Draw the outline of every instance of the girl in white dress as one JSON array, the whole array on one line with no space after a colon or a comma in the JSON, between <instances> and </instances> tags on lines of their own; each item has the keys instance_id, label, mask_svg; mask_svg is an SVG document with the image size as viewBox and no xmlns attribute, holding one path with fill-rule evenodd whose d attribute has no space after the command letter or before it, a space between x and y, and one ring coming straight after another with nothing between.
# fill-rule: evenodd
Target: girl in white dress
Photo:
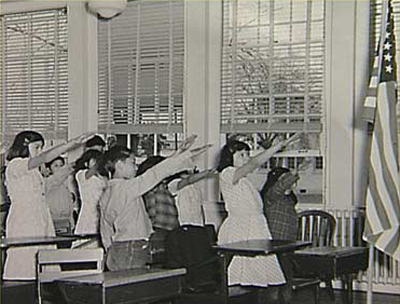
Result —
<instances>
[{"instance_id":1,"label":"girl in white dress","mask_svg":"<svg viewBox=\"0 0 400 304\"><path fill-rule=\"evenodd\" d=\"M102 157L103 153L99 151L91 149L86 151L79 160L76 161L76 166L77 172L75 176L78 186L81 202L81 206L75 230L75 234L98 234L99 232L100 215L99 206L99 200L106 186L106 178L99 173L98 167ZM99 243L97 243L90 247L95 247L99 246ZM82 244L82 242L77 242L73 245Z\"/></svg>"},{"instance_id":2,"label":"girl in white dress","mask_svg":"<svg viewBox=\"0 0 400 304\"><path fill-rule=\"evenodd\" d=\"M8 151L7 157L8 163L6 171L6 182L8 192L12 203L9 212L6 223L6 237L32 237L55 236L55 232L48 205L45 200L45 192L43 178L38 168L62 154L84 143L92 135L84 135L69 141L65 144L57 146L42 153L42 149L44 145L44 139L41 134L34 131L23 131L16 136L12 145ZM7 250L7 256L4 268L4 273L3 278L9 280L27 280L36 279L36 274L35 267L37 250L45 248L55 248L55 245L41 246L12 247Z\"/></svg>"},{"instance_id":3,"label":"girl in white dress","mask_svg":"<svg viewBox=\"0 0 400 304\"><path fill-rule=\"evenodd\" d=\"M242 241L254 239L272 239L270 231L265 217L263 213L263 205L262 200L258 191L246 176L264 163L278 151L291 142L299 137L297 135L279 143L251 158L249 155L250 147L245 143L236 140L228 142L223 148L221 152L219 164L217 169L220 173L220 187L228 215L220 227L218 235L218 243L223 244L238 241ZM270 285L281 285L285 283L285 278L275 254L266 256L248 257L235 256L228 267L228 281L229 285L241 285L266 287Z\"/></svg>"}]
</instances>

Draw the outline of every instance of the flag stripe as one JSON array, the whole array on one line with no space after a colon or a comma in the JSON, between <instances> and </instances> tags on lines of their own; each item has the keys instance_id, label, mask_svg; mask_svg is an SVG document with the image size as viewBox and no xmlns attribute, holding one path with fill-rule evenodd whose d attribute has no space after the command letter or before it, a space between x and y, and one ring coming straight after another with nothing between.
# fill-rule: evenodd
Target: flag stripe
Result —
<instances>
[{"instance_id":1,"label":"flag stripe","mask_svg":"<svg viewBox=\"0 0 400 304\"><path fill-rule=\"evenodd\" d=\"M399 229L394 229L392 233L392 231L388 231L390 232L390 239L387 243L386 248L386 250L389 254L394 255L398 249L400 244L400 238ZM396 253L399 254L400 254L400 253Z\"/></svg>"},{"instance_id":2,"label":"flag stripe","mask_svg":"<svg viewBox=\"0 0 400 304\"><path fill-rule=\"evenodd\" d=\"M390 222L385 210L383 201L380 196L384 195L384 193L380 193L379 188L377 185L375 177L375 173L371 172L373 173L370 173L371 176L369 182L369 188L370 194L372 198L373 204L373 206L367 206L367 208L374 208L373 213L368 216L368 214L367 213L368 218L376 217L377 219L373 222L377 224L373 226L372 222L370 227L375 226L375 227L379 224L381 228L378 229L376 228L374 230L382 231L382 230L390 228ZM369 170L373 171L373 167ZM376 221L379 219L379 222Z\"/></svg>"},{"instance_id":3,"label":"flag stripe","mask_svg":"<svg viewBox=\"0 0 400 304\"><path fill-rule=\"evenodd\" d=\"M393 20L390 15L390 2L383 1L382 26L380 43L374 63L374 70L370 82L364 108L373 122L373 129L371 145L369 175L366 202L366 215L364 237L371 245L400 260L400 234L399 230L400 224L400 180L398 160L396 103L397 99L395 51ZM378 82L378 87L374 85Z\"/></svg>"},{"instance_id":4,"label":"flag stripe","mask_svg":"<svg viewBox=\"0 0 400 304\"><path fill-rule=\"evenodd\" d=\"M386 125L388 122L381 117L389 117L387 112L388 108L383 106L388 105L387 99L383 100L379 99L379 107L377 115L374 135L373 140L373 151L371 152L372 162L371 166L375 168L373 174L374 178L381 177L380 182L382 183L378 188L387 192L389 202L393 202L394 207L399 202L398 189L398 172L397 163L393 146L387 143L392 142L386 140L388 136L390 137L391 133L389 129L394 127L387 127ZM376 169L377 170L381 171L381 175L377 175ZM386 113L381 113L383 109ZM385 82L382 86L386 86ZM385 87L381 88L385 90ZM379 159L375 159L376 156Z\"/></svg>"},{"instance_id":5,"label":"flag stripe","mask_svg":"<svg viewBox=\"0 0 400 304\"><path fill-rule=\"evenodd\" d=\"M382 91L379 99L380 107L384 109L384 114L380 112L379 117L380 122L379 126L381 130L378 130L377 134L382 134L385 136L380 138L380 151L384 151L385 155L385 163L383 164L384 174L384 181L389 191L390 199L387 203L386 206L390 215L395 217L395 220L399 221L400 217L400 192L399 177L397 137L397 128L396 105L393 101L396 101L396 91L394 82L385 82L381 84ZM390 118L385 123L384 118ZM386 136L389 140L385 141Z\"/></svg>"}]
</instances>

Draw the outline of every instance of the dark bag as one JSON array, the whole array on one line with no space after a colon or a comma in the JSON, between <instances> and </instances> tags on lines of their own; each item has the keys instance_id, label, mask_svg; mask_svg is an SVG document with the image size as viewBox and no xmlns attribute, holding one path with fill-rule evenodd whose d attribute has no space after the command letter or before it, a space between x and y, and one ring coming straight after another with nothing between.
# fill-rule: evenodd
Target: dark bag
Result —
<instances>
[{"instance_id":1,"label":"dark bag","mask_svg":"<svg viewBox=\"0 0 400 304\"><path fill-rule=\"evenodd\" d=\"M195 292L199 292L205 289L215 289L218 282L219 260L216 252L212 247L212 238L207 228L199 226L186 225L176 228L169 232L165 240L166 268L179 268L183 267L187 269L186 282L186 289Z\"/></svg>"}]
</instances>

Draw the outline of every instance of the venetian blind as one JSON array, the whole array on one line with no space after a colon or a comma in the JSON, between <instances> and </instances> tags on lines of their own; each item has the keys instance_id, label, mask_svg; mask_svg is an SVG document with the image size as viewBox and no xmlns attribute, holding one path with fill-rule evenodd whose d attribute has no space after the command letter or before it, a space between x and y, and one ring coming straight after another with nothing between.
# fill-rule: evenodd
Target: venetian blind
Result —
<instances>
[{"instance_id":1,"label":"venetian blind","mask_svg":"<svg viewBox=\"0 0 400 304\"><path fill-rule=\"evenodd\" d=\"M128 3L127 9L120 15L110 20L99 20L99 32L98 36L99 50L99 83L98 126L100 131L122 134L137 133L178 133L183 131L183 86L184 64L184 1L133 1Z\"/></svg>"},{"instance_id":2,"label":"venetian blind","mask_svg":"<svg viewBox=\"0 0 400 304\"><path fill-rule=\"evenodd\" d=\"M239 1L224 1L223 11L223 46L221 128L222 132L293 132L297 131L314 132L321 132L323 116L324 47L325 32L324 23L325 6L324 1Z\"/></svg>"},{"instance_id":3,"label":"venetian blind","mask_svg":"<svg viewBox=\"0 0 400 304\"><path fill-rule=\"evenodd\" d=\"M5 14L1 15L1 46L0 50L1 60L1 110L2 141L9 141L19 132L23 130L34 130L43 134L46 139L66 139L68 135L68 52L67 9L36 11L23 13Z\"/></svg>"}]
</instances>

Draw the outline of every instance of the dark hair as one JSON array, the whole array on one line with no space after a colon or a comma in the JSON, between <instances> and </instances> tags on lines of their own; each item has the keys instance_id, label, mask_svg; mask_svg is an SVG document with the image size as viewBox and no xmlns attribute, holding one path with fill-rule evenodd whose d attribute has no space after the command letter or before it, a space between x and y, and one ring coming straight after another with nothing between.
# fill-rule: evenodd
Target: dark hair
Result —
<instances>
[{"instance_id":1,"label":"dark hair","mask_svg":"<svg viewBox=\"0 0 400 304\"><path fill-rule=\"evenodd\" d=\"M102 161L103 153L97 150L95 150L91 149L84 152L80 158L76 160L74 167L74 168L76 171L89 168L88 167L88 164L91 159L93 159L96 161L97 165L100 165Z\"/></svg>"},{"instance_id":2,"label":"dark hair","mask_svg":"<svg viewBox=\"0 0 400 304\"><path fill-rule=\"evenodd\" d=\"M156 165L167 158L164 157L159 155L155 156L151 156L149 157L139 165L136 174L136 176L138 176L142 174L152 167Z\"/></svg>"},{"instance_id":3,"label":"dark hair","mask_svg":"<svg viewBox=\"0 0 400 304\"><path fill-rule=\"evenodd\" d=\"M29 151L28 146L29 144L34 142L41 141L42 143L42 147L44 144L44 140L43 136L39 133L34 131L23 131L19 133L18 133L15 138L12 144L7 153L7 160L10 161L15 158L19 157L24 158L29 157Z\"/></svg>"},{"instance_id":4,"label":"dark hair","mask_svg":"<svg viewBox=\"0 0 400 304\"><path fill-rule=\"evenodd\" d=\"M260 190L260 194L264 201L264 198L267 193L276 183L282 175L292 172L287 168L283 167L275 167L269 172L267 176L267 180L264 185L261 191ZM297 203L297 198L295 194L294 194L292 190L289 195L291 196L293 200Z\"/></svg>"},{"instance_id":5,"label":"dark hair","mask_svg":"<svg viewBox=\"0 0 400 304\"><path fill-rule=\"evenodd\" d=\"M243 142L236 140L230 140L232 141L228 141L226 145L222 148L220 155L219 163L217 169L218 172L222 172L222 170L229 166L233 166L233 155L238 151L247 150L245 151L250 151L250 149L249 145Z\"/></svg>"},{"instance_id":6,"label":"dark hair","mask_svg":"<svg viewBox=\"0 0 400 304\"><path fill-rule=\"evenodd\" d=\"M290 173L290 171L288 168L280 167L275 167L269 172L267 176L267 180L264 185L261 191L261 193L262 195L266 193L270 188L272 188L282 175L286 173Z\"/></svg>"},{"instance_id":7,"label":"dark hair","mask_svg":"<svg viewBox=\"0 0 400 304\"><path fill-rule=\"evenodd\" d=\"M59 156L55 158L49 162L45 164L46 168L49 168L49 170L51 166L55 161L60 160L64 163L62 164L65 165L65 159L61 156Z\"/></svg>"},{"instance_id":8,"label":"dark hair","mask_svg":"<svg viewBox=\"0 0 400 304\"><path fill-rule=\"evenodd\" d=\"M85 143L85 147L87 148L91 148L91 147L99 145L100 146L105 147L106 143L105 142L100 136L96 135L90 139Z\"/></svg>"},{"instance_id":9,"label":"dark hair","mask_svg":"<svg viewBox=\"0 0 400 304\"><path fill-rule=\"evenodd\" d=\"M124 146L113 146L113 147L108 150L108 151L104 153L102 162L99 169L100 170L105 174L113 176L115 172L115 164L120 160L124 161L124 160L128 158L133 154L134 154L133 151L128 148Z\"/></svg>"}]
</instances>

